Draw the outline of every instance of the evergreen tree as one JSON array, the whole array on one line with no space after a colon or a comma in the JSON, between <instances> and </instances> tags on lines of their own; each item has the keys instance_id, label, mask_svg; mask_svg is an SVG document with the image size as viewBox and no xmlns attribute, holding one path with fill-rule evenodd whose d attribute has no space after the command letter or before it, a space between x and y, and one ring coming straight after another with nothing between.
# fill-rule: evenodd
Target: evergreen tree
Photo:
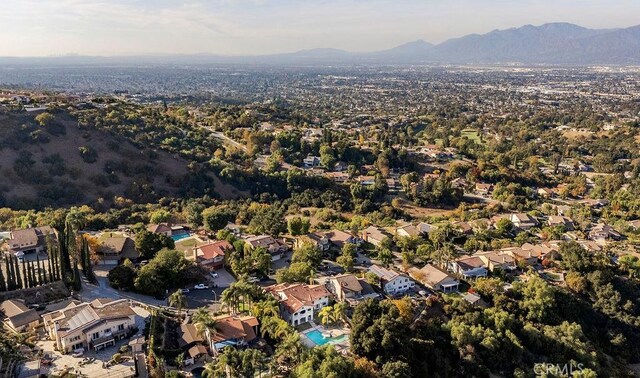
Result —
<instances>
[{"instance_id":1,"label":"evergreen tree","mask_svg":"<svg viewBox=\"0 0 640 378\"><path fill-rule=\"evenodd\" d=\"M24 288L24 284L21 276L19 262L17 258L13 257L14 269L16 284L16 289L20 289Z\"/></svg>"},{"instance_id":2,"label":"evergreen tree","mask_svg":"<svg viewBox=\"0 0 640 378\"><path fill-rule=\"evenodd\" d=\"M24 288L29 288L33 287L32 278L30 272L31 274L29 267L29 263L30 262L26 261L22 263L22 270L24 282Z\"/></svg>"},{"instance_id":3,"label":"evergreen tree","mask_svg":"<svg viewBox=\"0 0 640 378\"><path fill-rule=\"evenodd\" d=\"M74 261L73 267L74 265L73 274L73 280L72 285L74 290L76 291L80 291L82 287L81 279L79 271L77 264L76 265Z\"/></svg>"},{"instance_id":4,"label":"evergreen tree","mask_svg":"<svg viewBox=\"0 0 640 378\"><path fill-rule=\"evenodd\" d=\"M0 291L4 292L7 291L7 286L5 282L5 278L2 269L0 269Z\"/></svg>"},{"instance_id":5,"label":"evergreen tree","mask_svg":"<svg viewBox=\"0 0 640 378\"><path fill-rule=\"evenodd\" d=\"M5 260L5 269L7 273L7 287L8 291L11 291L15 289L15 279L13 274L12 265L11 263L10 265L10 259L8 256Z\"/></svg>"},{"instance_id":6,"label":"evergreen tree","mask_svg":"<svg viewBox=\"0 0 640 378\"><path fill-rule=\"evenodd\" d=\"M44 269L44 267L41 263L41 262L38 255L37 257L38 283L40 285L42 285L46 283L46 277Z\"/></svg>"}]
</instances>

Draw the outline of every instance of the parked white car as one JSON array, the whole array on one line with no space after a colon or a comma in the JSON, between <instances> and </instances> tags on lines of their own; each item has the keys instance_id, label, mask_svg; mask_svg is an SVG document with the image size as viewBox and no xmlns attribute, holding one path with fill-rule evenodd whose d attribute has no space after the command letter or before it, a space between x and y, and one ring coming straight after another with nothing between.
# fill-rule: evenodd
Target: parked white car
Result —
<instances>
[{"instance_id":1,"label":"parked white car","mask_svg":"<svg viewBox=\"0 0 640 378\"><path fill-rule=\"evenodd\" d=\"M197 290L201 290L208 289L209 287L208 285L202 284L198 284L194 286L194 289Z\"/></svg>"}]
</instances>

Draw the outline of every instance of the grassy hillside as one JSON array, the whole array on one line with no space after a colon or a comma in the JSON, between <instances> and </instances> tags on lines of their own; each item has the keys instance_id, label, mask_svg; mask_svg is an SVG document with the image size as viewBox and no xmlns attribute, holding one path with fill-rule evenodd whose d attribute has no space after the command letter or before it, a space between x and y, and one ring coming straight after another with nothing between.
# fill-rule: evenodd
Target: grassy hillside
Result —
<instances>
[{"instance_id":1,"label":"grassy hillside","mask_svg":"<svg viewBox=\"0 0 640 378\"><path fill-rule=\"evenodd\" d=\"M233 197L238 194L235 189L222 183L217 177L182 158L164 151L135 146L125 137L91 127L80 126L76 119L65 111L57 111L51 119L37 119L37 114L21 112L0 112L0 201L0 205L15 208L40 208L48 206L62 206L83 203L103 202L108 204L114 201L114 197L122 197L138 202L154 201L161 197L199 195L208 194L214 196Z\"/></svg>"}]
</instances>

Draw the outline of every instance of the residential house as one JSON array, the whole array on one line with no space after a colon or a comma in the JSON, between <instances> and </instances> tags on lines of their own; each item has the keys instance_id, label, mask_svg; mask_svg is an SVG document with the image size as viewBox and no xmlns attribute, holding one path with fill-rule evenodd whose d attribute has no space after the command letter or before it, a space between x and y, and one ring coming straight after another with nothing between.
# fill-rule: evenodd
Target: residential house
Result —
<instances>
[{"instance_id":1,"label":"residential house","mask_svg":"<svg viewBox=\"0 0 640 378\"><path fill-rule=\"evenodd\" d=\"M593 240L600 244L604 244L609 240L621 240L623 236L619 233L608 224L601 223L594 226L589 232L589 239Z\"/></svg>"},{"instance_id":2,"label":"residential house","mask_svg":"<svg viewBox=\"0 0 640 378\"><path fill-rule=\"evenodd\" d=\"M203 335L198 330L194 324L186 324L184 323L180 325L180 335L178 339L178 345L185 353L185 364L190 365L194 363L196 359L209 355L208 352L203 343L205 342Z\"/></svg>"},{"instance_id":3,"label":"residential house","mask_svg":"<svg viewBox=\"0 0 640 378\"><path fill-rule=\"evenodd\" d=\"M454 188L459 189L466 190L469 185L468 181L464 178L456 178L452 180L451 181L451 186Z\"/></svg>"},{"instance_id":4,"label":"residential house","mask_svg":"<svg viewBox=\"0 0 640 378\"><path fill-rule=\"evenodd\" d=\"M101 264L112 265L117 264L120 260L125 259L135 260L139 258L140 254L136 249L134 240L129 237L119 233L109 232L105 237L101 237L101 243L97 251L97 255L99 256Z\"/></svg>"},{"instance_id":5,"label":"residential house","mask_svg":"<svg viewBox=\"0 0 640 378\"><path fill-rule=\"evenodd\" d=\"M640 219L636 219L638 220L633 220L628 222L630 228L635 231L640 230Z\"/></svg>"},{"instance_id":6,"label":"residential house","mask_svg":"<svg viewBox=\"0 0 640 378\"><path fill-rule=\"evenodd\" d=\"M296 326L313 320L315 312L328 305L331 294L324 285L311 285L300 283L289 284L285 283L266 287L265 291L272 294L280 302L280 316L291 325Z\"/></svg>"},{"instance_id":7,"label":"residential house","mask_svg":"<svg viewBox=\"0 0 640 378\"><path fill-rule=\"evenodd\" d=\"M347 173L343 172L327 172L326 171L325 176L326 177L337 183L344 183L349 181L349 176Z\"/></svg>"},{"instance_id":8,"label":"residential house","mask_svg":"<svg viewBox=\"0 0 640 378\"><path fill-rule=\"evenodd\" d=\"M235 316L237 315L225 315L214 318L217 331L213 334L209 334L210 349L215 353L219 353L224 348L228 346L236 347L243 347L249 345L258 339L258 321L256 317L249 315Z\"/></svg>"},{"instance_id":9,"label":"residential house","mask_svg":"<svg viewBox=\"0 0 640 378\"><path fill-rule=\"evenodd\" d=\"M0 303L0 311L2 312L3 322L6 328L18 333L35 329L40 323L40 317L34 309L31 309L26 306L23 300L17 299L10 299Z\"/></svg>"},{"instance_id":10,"label":"residential house","mask_svg":"<svg viewBox=\"0 0 640 378\"><path fill-rule=\"evenodd\" d=\"M165 223L161 223L159 224L151 224L147 226L147 230L153 233L162 234L169 237L172 236L172 228L169 224Z\"/></svg>"},{"instance_id":11,"label":"residential house","mask_svg":"<svg viewBox=\"0 0 640 378\"><path fill-rule=\"evenodd\" d=\"M464 235L468 235L473 234L473 228L469 223L462 221L452 222L452 226L456 229L462 234Z\"/></svg>"},{"instance_id":12,"label":"residential house","mask_svg":"<svg viewBox=\"0 0 640 378\"><path fill-rule=\"evenodd\" d=\"M311 233L304 235L299 236L295 238L294 244L295 248L299 248L306 243L310 243L323 252L329 250L331 246L331 242L325 233L319 232L314 232L316 233Z\"/></svg>"},{"instance_id":13,"label":"residential house","mask_svg":"<svg viewBox=\"0 0 640 378\"><path fill-rule=\"evenodd\" d=\"M488 273L486 266L484 262L480 257L476 256L466 256L457 259L457 260L449 262L448 266L450 270L455 273L460 274L463 278L468 279L475 279L481 277L486 277Z\"/></svg>"},{"instance_id":14,"label":"residential house","mask_svg":"<svg viewBox=\"0 0 640 378\"><path fill-rule=\"evenodd\" d=\"M252 249L259 247L263 247L268 250L272 257L272 261L279 260L285 252L289 251L289 246L282 240L275 239L271 236L267 235L261 235L257 236L251 236L245 239L246 244Z\"/></svg>"},{"instance_id":15,"label":"residential house","mask_svg":"<svg viewBox=\"0 0 640 378\"><path fill-rule=\"evenodd\" d=\"M362 231L362 238L363 240L372 244L375 246L379 246L383 240L388 238L392 238L392 235L387 232L383 229L375 226L370 226Z\"/></svg>"},{"instance_id":16,"label":"residential house","mask_svg":"<svg viewBox=\"0 0 640 378\"><path fill-rule=\"evenodd\" d=\"M554 193L553 189L549 188L538 188L537 191L538 196L542 198L551 198L555 197L555 193Z\"/></svg>"},{"instance_id":17,"label":"residential house","mask_svg":"<svg viewBox=\"0 0 640 378\"><path fill-rule=\"evenodd\" d=\"M216 270L224 267L225 253L233 250L233 247L227 240L214 242L194 248L194 254L197 265L209 270Z\"/></svg>"},{"instance_id":18,"label":"residential house","mask_svg":"<svg viewBox=\"0 0 640 378\"><path fill-rule=\"evenodd\" d=\"M574 230L574 222L569 218L565 216L553 215L552 215L548 217L547 221L547 225L553 227L558 226L562 226L566 231L570 231Z\"/></svg>"},{"instance_id":19,"label":"residential house","mask_svg":"<svg viewBox=\"0 0 640 378\"><path fill-rule=\"evenodd\" d=\"M396 235L400 237L416 237L420 236L420 232L418 228L415 226L411 224L407 224L407 225L397 227L395 231Z\"/></svg>"},{"instance_id":20,"label":"residential house","mask_svg":"<svg viewBox=\"0 0 640 378\"><path fill-rule=\"evenodd\" d=\"M375 176L358 176L355 178L356 182L357 182L364 186L371 186L375 185Z\"/></svg>"},{"instance_id":21,"label":"residential house","mask_svg":"<svg viewBox=\"0 0 640 378\"><path fill-rule=\"evenodd\" d=\"M493 272L497 269L504 271L512 271L516 269L516 259L510 254L504 251L489 251L487 252L479 252L473 255L480 258L489 271Z\"/></svg>"},{"instance_id":22,"label":"residential house","mask_svg":"<svg viewBox=\"0 0 640 378\"><path fill-rule=\"evenodd\" d=\"M57 233L51 226L42 226L40 227L33 227L25 229L16 230L12 230L10 239L7 241L9 248L12 253L20 253L24 254L45 252L47 247L47 237L54 243L57 242Z\"/></svg>"},{"instance_id":23,"label":"residential house","mask_svg":"<svg viewBox=\"0 0 640 378\"><path fill-rule=\"evenodd\" d=\"M304 168L312 168L316 167L320 165L320 158L316 156L310 155L307 156L307 157L303 159L303 164Z\"/></svg>"},{"instance_id":24,"label":"residential house","mask_svg":"<svg viewBox=\"0 0 640 378\"><path fill-rule=\"evenodd\" d=\"M433 231L437 229L437 227L430 224L424 222L420 222L417 226L419 233L424 236L425 235L427 235Z\"/></svg>"},{"instance_id":25,"label":"residential house","mask_svg":"<svg viewBox=\"0 0 640 378\"><path fill-rule=\"evenodd\" d=\"M335 297L339 301L346 302L351 305L355 305L361 301L368 298L378 298L378 295L364 279L360 279L351 274L344 274L331 277L326 281L326 287Z\"/></svg>"},{"instance_id":26,"label":"residential house","mask_svg":"<svg viewBox=\"0 0 640 378\"><path fill-rule=\"evenodd\" d=\"M474 307L485 308L489 307L487 303L478 295L477 294L468 292L463 297L464 300Z\"/></svg>"},{"instance_id":27,"label":"residential house","mask_svg":"<svg viewBox=\"0 0 640 378\"><path fill-rule=\"evenodd\" d=\"M511 214L509 218L514 225L516 227L523 230L527 230L534 227L538 225L538 221L530 215L525 213L515 213Z\"/></svg>"},{"instance_id":28,"label":"residential house","mask_svg":"<svg viewBox=\"0 0 640 378\"><path fill-rule=\"evenodd\" d=\"M476 183L475 186L475 191L477 194L484 195L490 195L493 191L494 188L492 184L484 183Z\"/></svg>"},{"instance_id":29,"label":"residential house","mask_svg":"<svg viewBox=\"0 0 640 378\"><path fill-rule=\"evenodd\" d=\"M329 241L331 244L340 249L346 244L349 243L359 245L361 244L361 240L355 236L349 233L343 231L337 230L330 230L332 231L325 232L324 235Z\"/></svg>"},{"instance_id":30,"label":"residential house","mask_svg":"<svg viewBox=\"0 0 640 378\"><path fill-rule=\"evenodd\" d=\"M377 265L372 265L369 269L369 271L375 274L379 278L381 287L386 294L393 295L401 294L414 287L415 286L415 282L405 274Z\"/></svg>"},{"instance_id":31,"label":"residential house","mask_svg":"<svg viewBox=\"0 0 640 378\"><path fill-rule=\"evenodd\" d=\"M457 280L446 272L430 264L426 264L423 268L419 269L415 267L410 268L408 272L412 278L429 288L436 291L441 291L445 293L454 292L458 291L459 281Z\"/></svg>"},{"instance_id":32,"label":"residential house","mask_svg":"<svg viewBox=\"0 0 640 378\"><path fill-rule=\"evenodd\" d=\"M55 343L57 350L63 353L69 353L75 350L82 349L100 350L110 346L114 346L116 341L125 338L135 326L135 318L136 314L129 305L129 301L124 299L116 300L101 298L88 303L70 303L66 308L43 315L43 319L45 328L49 336Z\"/></svg>"}]
</instances>

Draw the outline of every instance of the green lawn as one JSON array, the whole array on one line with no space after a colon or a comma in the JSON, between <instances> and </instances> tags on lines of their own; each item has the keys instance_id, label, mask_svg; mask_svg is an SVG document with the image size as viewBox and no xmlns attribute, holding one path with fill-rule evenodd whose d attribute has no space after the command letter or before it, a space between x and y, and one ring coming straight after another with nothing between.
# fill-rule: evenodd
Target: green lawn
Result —
<instances>
[{"instance_id":1,"label":"green lawn","mask_svg":"<svg viewBox=\"0 0 640 378\"><path fill-rule=\"evenodd\" d=\"M474 142L478 144L482 144L485 143L480 140L479 132L476 130L470 129L466 129L461 132L462 136L474 141Z\"/></svg>"}]
</instances>

